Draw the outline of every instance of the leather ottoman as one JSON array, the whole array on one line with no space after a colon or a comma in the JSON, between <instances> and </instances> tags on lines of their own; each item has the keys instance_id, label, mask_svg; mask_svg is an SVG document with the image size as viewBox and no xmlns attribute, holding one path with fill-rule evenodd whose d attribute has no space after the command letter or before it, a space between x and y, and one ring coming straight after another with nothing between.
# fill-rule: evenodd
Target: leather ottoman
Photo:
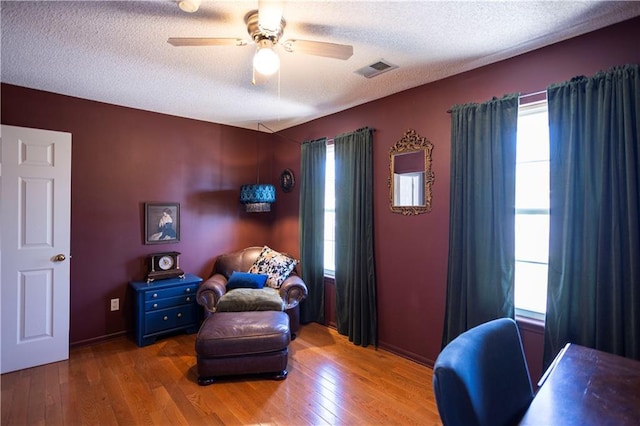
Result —
<instances>
[{"instance_id":1,"label":"leather ottoman","mask_svg":"<svg viewBox=\"0 0 640 426\"><path fill-rule=\"evenodd\" d=\"M195 347L197 358L198 384L203 385L210 385L216 377L234 375L272 373L274 378L278 380L285 379L287 375L288 345L290 341L289 316L283 311L246 311L244 312L217 312L207 317L201 326L196 339Z\"/></svg>"}]
</instances>

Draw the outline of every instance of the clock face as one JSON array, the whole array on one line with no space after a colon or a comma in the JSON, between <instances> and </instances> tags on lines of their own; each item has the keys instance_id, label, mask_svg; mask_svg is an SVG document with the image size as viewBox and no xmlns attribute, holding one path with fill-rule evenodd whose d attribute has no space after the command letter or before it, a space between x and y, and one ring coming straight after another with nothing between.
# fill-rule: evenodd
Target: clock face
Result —
<instances>
[{"instance_id":1,"label":"clock face","mask_svg":"<svg viewBox=\"0 0 640 426\"><path fill-rule=\"evenodd\" d=\"M167 270L173 267L174 265L174 260L172 256L165 255L160 258L159 257L158 264L159 268L163 270Z\"/></svg>"}]
</instances>

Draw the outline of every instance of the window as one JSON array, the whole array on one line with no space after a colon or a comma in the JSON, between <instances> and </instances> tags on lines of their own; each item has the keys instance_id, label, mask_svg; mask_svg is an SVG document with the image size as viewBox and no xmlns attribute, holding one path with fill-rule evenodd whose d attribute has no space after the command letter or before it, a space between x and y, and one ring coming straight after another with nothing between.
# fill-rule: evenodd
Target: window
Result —
<instances>
[{"instance_id":1,"label":"window","mask_svg":"<svg viewBox=\"0 0 640 426\"><path fill-rule=\"evenodd\" d=\"M394 204L401 206L420 206L425 205L424 196L424 172L413 172L409 173L394 173Z\"/></svg>"},{"instance_id":2,"label":"window","mask_svg":"<svg viewBox=\"0 0 640 426\"><path fill-rule=\"evenodd\" d=\"M324 266L325 276L335 276L335 167L334 144L327 144L326 166L325 177L325 205L324 254Z\"/></svg>"},{"instance_id":3,"label":"window","mask_svg":"<svg viewBox=\"0 0 640 426\"><path fill-rule=\"evenodd\" d=\"M546 101L524 104L519 107L517 140L516 171L515 245L515 305L517 314L542 320L546 311L549 229L549 150L548 113Z\"/></svg>"},{"instance_id":4,"label":"window","mask_svg":"<svg viewBox=\"0 0 640 426\"><path fill-rule=\"evenodd\" d=\"M523 104L519 107L516 165L515 251L515 307L518 315L540 319L544 319L546 308L549 226L549 156L548 113L546 101ZM326 276L334 276L335 270L335 167L334 144L327 144L325 191L324 268ZM414 192L410 191L404 197L415 197ZM411 181L415 176L407 176Z\"/></svg>"}]
</instances>

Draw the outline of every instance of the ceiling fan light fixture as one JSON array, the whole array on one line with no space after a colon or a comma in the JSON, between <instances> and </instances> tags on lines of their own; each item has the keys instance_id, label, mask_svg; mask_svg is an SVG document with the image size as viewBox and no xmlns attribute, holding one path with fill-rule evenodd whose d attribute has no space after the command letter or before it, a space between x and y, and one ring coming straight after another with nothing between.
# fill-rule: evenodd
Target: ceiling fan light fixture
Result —
<instances>
[{"instance_id":1,"label":"ceiling fan light fixture","mask_svg":"<svg viewBox=\"0 0 640 426\"><path fill-rule=\"evenodd\" d=\"M283 7L283 2L278 0L261 0L259 3L258 25L263 32L274 35L281 31Z\"/></svg>"},{"instance_id":2,"label":"ceiling fan light fixture","mask_svg":"<svg viewBox=\"0 0 640 426\"><path fill-rule=\"evenodd\" d=\"M193 13L197 11L198 10L201 3L201 0L181 0L178 4L180 9L185 12L189 13Z\"/></svg>"},{"instance_id":3,"label":"ceiling fan light fixture","mask_svg":"<svg viewBox=\"0 0 640 426\"><path fill-rule=\"evenodd\" d=\"M279 58L277 54L273 49L273 42L268 39L263 39L257 42L258 45L256 53L253 60L254 69L259 73L263 75L271 75L278 71L280 64Z\"/></svg>"}]
</instances>

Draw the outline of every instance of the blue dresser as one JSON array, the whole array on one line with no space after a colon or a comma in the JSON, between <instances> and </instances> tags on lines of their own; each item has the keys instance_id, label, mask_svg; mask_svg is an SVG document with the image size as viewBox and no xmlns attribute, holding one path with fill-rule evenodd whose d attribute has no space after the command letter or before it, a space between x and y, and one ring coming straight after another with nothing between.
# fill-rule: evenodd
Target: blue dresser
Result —
<instances>
[{"instance_id":1,"label":"blue dresser","mask_svg":"<svg viewBox=\"0 0 640 426\"><path fill-rule=\"evenodd\" d=\"M193 333L198 331L203 308L196 303L196 292L203 278L190 274L185 274L185 278L175 278L155 281L151 283L144 281L129 282L135 293L135 329L136 343L140 346L145 346L154 343L159 336L183 330L187 333Z\"/></svg>"}]
</instances>

